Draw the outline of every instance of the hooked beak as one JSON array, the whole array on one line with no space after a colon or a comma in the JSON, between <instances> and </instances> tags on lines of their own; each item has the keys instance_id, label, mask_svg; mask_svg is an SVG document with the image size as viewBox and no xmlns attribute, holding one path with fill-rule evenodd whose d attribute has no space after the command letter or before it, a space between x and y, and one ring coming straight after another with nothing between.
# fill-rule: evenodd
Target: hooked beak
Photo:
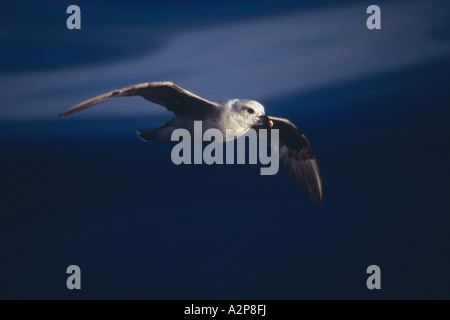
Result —
<instances>
[{"instance_id":1,"label":"hooked beak","mask_svg":"<svg viewBox=\"0 0 450 320\"><path fill-rule=\"evenodd\" d=\"M263 115L259 117L259 120L256 125L258 126L262 126L272 128L273 126L273 121L267 116Z\"/></svg>"}]
</instances>

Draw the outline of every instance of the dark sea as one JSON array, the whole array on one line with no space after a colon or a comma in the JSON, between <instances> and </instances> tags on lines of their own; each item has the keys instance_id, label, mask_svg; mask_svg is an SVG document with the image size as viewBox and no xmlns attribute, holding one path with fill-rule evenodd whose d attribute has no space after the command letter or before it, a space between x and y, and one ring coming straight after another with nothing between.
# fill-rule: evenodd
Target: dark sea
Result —
<instances>
[{"instance_id":1,"label":"dark sea","mask_svg":"<svg viewBox=\"0 0 450 320\"><path fill-rule=\"evenodd\" d=\"M212 3L208 1L158 3L134 1L80 1L82 30L66 29L67 9L71 1L20 1L1 5L0 107L0 299L450 299L450 30L448 1L429 1L426 5L416 1L380 1L382 30L367 30L367 1L261 1ZM260 165L174 165L171 160L172 145L139 141L134 131L157 126L172 117L170 113L139 98L122 98L72 116L62 119L56 116L67 108L94 95L135 83L170 80L208 99L251 98L263 103L267 114L290 119L307 136L315 152L323 178L324 200L320 204L310 199L284 168L272 176L259 175ZM81 290L67 290L67 266L78 265L81 270ZM381 290L369 290L366 285L369 265L381 267ZM296 30L283 27L295 24L297 19L303 19Z\"/></svg>"}]
</instances>

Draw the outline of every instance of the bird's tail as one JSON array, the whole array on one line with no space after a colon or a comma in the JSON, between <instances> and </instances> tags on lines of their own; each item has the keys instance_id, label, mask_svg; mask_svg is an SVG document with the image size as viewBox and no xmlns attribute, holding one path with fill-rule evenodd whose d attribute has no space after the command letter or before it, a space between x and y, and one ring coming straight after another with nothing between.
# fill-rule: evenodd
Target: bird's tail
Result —
<instances>
[{"instance_id":1,"label":"bird's tail","mask_svg":"<svg viewBox=\"0 0 450 320\"><path fill-rule=\"evenodd\" d=\"M144 141L154 141L157 137L157 133L159 129L160 128L151 128L153 129L137 130L137 131L139 138L143 140Z\"/></svg>"}]
</instances>

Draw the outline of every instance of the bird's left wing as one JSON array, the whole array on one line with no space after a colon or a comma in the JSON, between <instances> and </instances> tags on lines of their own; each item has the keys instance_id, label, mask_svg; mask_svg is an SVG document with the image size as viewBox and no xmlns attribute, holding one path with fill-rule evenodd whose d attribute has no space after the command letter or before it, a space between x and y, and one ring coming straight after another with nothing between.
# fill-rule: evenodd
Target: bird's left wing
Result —
<instances>
[{"instance_id":1,"label":"bird's left wing","mask_svg":"<svg viewBox=\"0 0 450 320\"><path fill-rule=\"evenodd\" d=\"M254 129L259 129L263 128L268 129L268 140L271 141L270 136L270 129L279 129L279 154L281 162L294 178L305 190L311 198L321 203L323 198L322 181L321 176L317 162L309 142L296 126L286 119L273 117L268 117L270 125L259 126Z\"/></svg>"},{"instance_id":2,"label":"bird's left wing","mask_svg":"<svg viewBox=\"0 0 450 320\"><path fill-rule=\"evenodd\" d=\"M146 83L137 84L112 91L102 94L82 102L70 108L58 116L63 117L117 97L130 96L141 96L147 100L162 105L177 115L202 113L206 111L205 109L215 108L217 104L196 95L178 86L171 82L150 82Z\"/></svg>"}]
</instances>

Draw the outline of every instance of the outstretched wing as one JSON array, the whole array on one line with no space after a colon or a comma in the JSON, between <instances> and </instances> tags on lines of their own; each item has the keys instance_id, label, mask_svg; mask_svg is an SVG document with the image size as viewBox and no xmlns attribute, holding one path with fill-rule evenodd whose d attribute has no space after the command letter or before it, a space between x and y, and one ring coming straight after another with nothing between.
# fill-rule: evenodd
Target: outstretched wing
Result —
<instances>
[{"instance_id":1,"label":"outstretched wing","mask_svg":"<svg viewBox=\"0 0 450 320\"><path fill-rule=\"evenodd\" d=\"M141 96L147 100L161 105L178 115L203 113L208 109L217 107L217 104L202 98L178 86L171 82L151 82L147 83L142 83L115 90L92 98L82 102L70 108L59 115L61 117L83 110L116 97L131 96Z\"/></svg>"},{"instance_id":2,"label":"outstretched wing","mask_svg":"<svg viewBox=\"0 0 450 320\"><path fill-rule=\"evenodd\" d=\"M279 154L281 162L294 178L305 190L312 199L321 202L323 198L322 181L318 165L309 142L296 126L286 119L273 117L268 117L271 123L262 127L260 126L255 129L279 129ZM269 142L271 140L268 134Z\"/></svg>"}]
</instances>

